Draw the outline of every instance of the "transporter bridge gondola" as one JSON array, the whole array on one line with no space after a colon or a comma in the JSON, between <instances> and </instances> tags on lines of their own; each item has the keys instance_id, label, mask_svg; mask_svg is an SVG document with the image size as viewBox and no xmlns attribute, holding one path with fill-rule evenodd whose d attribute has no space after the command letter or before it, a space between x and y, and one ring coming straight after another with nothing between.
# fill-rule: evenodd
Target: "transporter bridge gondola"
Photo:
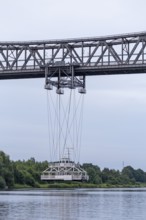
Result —
<instances>
[{"instance_id":1,"label":"transporter bridge gondola","mask_svg":"<svg viewBox=\"0 0 146 220\"><path fill-rule=\"evenodd\" d=\"M88 176L86 171L83 169L82 169L80 165L75 163L74 161L70 161L68 158L64 158L60 161L56 161L56 162L49 163L48 168L42 172L41 179L42 180L46 180L51 181L49 180L60 181L86 181L88 180Z\"/></svg>"},{"instance_id":2,"label":"transporter bridge gondola","mask_svg":"<svg viewBox=\"0 0 146 220\"><path fill-rule=\"evenodd\" d=\"M86 92L85 83L85 76L80 76L76 77L74 74L75 65L70 67L66 69L62 68L62 63L57 63L58 69L58 77L53 77L53 73L50 71L49 66L45 66L45 89L47 90L48 118L50 154L52 159L47 168L42 172L41 176L41 180L54 181L88 181L89 178L86 171L80 166L79 162L79 156L78 156L81 146L81 137L83 114L83 97ZM51 91L55 86L57 95L51 96ZM73 151L72 160L70 158L70 149L74 150ZM76 88L78 88L77 96L75 92ZM64 90L67 90L66 94L65 95ZM62 99L63 95L67 96ZM72 146L72 148L68 148L68 146ZM63 72L63 76L61 75ZM65 154L67 151L67 155Z\"/></svg>"}]
</instances>

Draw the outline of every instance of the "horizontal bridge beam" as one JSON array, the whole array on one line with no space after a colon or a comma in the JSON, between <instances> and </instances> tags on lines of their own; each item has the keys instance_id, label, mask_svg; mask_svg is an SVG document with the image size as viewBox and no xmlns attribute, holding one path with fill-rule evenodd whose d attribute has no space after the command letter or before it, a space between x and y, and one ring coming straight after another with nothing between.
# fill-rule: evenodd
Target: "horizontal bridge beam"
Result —
<instances>
[{"instance_id":1,"label":"horizontal bridge beam","mask_svg":"<svg viewBox=\"0 0 146 220\"><path fill-rule=\"evenodd\" d=\"M66 70L68 75L71 74L70 70L73 66L74 70L74 74L77 76L84 75L97 75L120 74L142 73L146 73L146 32L137 33L118 35L101 37L85 38L71 39L59 40L41 41L19 42L0 42L0 79L13 79L34 78L38 78L45 77L45 68L48 68L50 76L53 77L57 77L61 69L61 76L65 76Z\"/></svg>"},{"instance_id":2,"label":"horizontal bridge beam","mask_svg":"<svg viewBox=\"0 0 146 220\"><path fill-rule=\"evenodd\" d=\"M118 66L106 67L97 68L95 67L81 67L75 68L74 74L76 75L74 76L86 76L105 75L111 75L130 74L137 74L146 73L146 65L142 66L134 65L129 66L129 65L122 66L116 67ZM45 72L46 71L42 70L37 69L39 70L25 71L20 71L14 72L6 71L5 74L1 73L0 74L0 80L13 79L20 79L39 78L44 78L45 76ZM53 76L54 77L58 77L59 69L58 67L58 71L54 72L56 71L52 70L51 73ZM61 76L65 78L66 74L63 74L63 71ZM72 75L68 73L68 77Z\"/></svg>"}]
</instances>

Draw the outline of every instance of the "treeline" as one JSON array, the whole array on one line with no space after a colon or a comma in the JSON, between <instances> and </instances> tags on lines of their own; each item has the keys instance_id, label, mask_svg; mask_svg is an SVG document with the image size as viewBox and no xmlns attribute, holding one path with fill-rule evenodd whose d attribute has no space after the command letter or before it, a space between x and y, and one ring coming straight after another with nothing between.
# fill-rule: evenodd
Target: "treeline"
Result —
<instances>
[{"instance_id":1,"label":"treeline","mask_svg":"<svg viewBox=\"0 0 146 220\"><path fill-rule=\"evenodd\" d=\"M132 186L146 183L146 172L140 169L134 169L133 167L129 166L124 167L121 172L118 170L113 169L105 168L101 171L101 170L98 166L90 164L83 164L83 167L87 172L89 176L90 180L89 182L92 183L100 185L100 184L107 186Z\"/></svg>"},{"instance_id":2,"label":"treeline","mask_svg":"<svg viewBox=\"0 0 146 220\"><path fill-rule=\"evenodd\" d=\"M39 187L41 183L40 176L41 172L47 168L48 164L48 162L47 161L41 162L36 162L34 158L32 158L26 161L25 160L21 161L20 160L16 161L11 161L8 155L7 156L4 152L0 151L0 187L1 189L6 188L11 189L9 188L13 188L17 185L29 186L34 187Z\"/></svg>"},{"instance_id":3,"label":"treeline","mask_svg":"<svg viewBox=\"0 0 146 220\"><path fill-rule=\"evenodd\" d=\"M48 165L47 161L42 162L38 162L33 158L28 159L30 160L24 161L26 160L20 161L21 160L15 161L11 161L8 155L7 156L4 152L0 151L0 189L8 189L17 188L21 186L24 187L42 187L47 183L45 182L40 180L40 176L42 171L46 169ZM86 163L81 166L87 171L87 172L89 176L89 182L85 184L83 183L78 184L78 186L82 187L86 186L87 187L119 187L138 186L145 185L146 187L146 172L140 169L135 169L130 166L128 166L124 167L122 171L112 169L104 168L102 171L98 166L91 164L93 163ZM68 183L68 185L73 186L73 183ZM67 184L66 183L63 185L67 187ZM49 188L49 184L47 182L48 186ZM58 186L56 185L54 184L54 186ZM53 184L50 185L53 186Z\"/></svg>"}]
</instances>

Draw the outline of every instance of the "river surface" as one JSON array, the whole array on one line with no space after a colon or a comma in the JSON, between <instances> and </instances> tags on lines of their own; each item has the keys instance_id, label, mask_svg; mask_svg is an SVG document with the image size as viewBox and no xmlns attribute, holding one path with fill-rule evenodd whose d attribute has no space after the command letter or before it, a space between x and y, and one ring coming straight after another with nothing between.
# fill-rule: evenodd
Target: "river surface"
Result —
<instances>
[{"instance_id":1,"label":"river surface","mask_svg":"<svg viewBox=\"0 0 146 220\"><path fill-rule=\"evenodd\" d=\"M11 191L6 191L0 192L0 220L65 220L146 220L146 189L105 189L76 189L72 190L45 190Z\"/></svg>"}]
</instances>

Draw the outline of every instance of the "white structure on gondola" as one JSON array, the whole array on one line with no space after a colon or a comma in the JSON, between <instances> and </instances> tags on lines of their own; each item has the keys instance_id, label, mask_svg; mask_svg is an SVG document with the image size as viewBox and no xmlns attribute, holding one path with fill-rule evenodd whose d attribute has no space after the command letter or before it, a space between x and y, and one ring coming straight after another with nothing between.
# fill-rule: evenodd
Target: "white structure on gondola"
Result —
<instances>
[{"instance_id":1,"label":"white structure on gondola","mask_svg":"<svg viewBox=\"0 0 146 220\"><path fill-rule=\"evenodd\" d=\"M61 161L53 162L49 164L48 168L44 171L43 172L41 176L41 180L48 180L48 181L52 180L56 180L73 181L88 181L89 178L86 171L85 170L81 168L79 164L75 164L75 162L73 161L71 161L67 158L63 158Z\"/></svg>"},{"instance_id":2,"label":"white structure on gondola","mask_svg":"<svg viewBox=\"0 0 146 220\"><path fill-rule=\"evenodd\" d=\"M55 72L47 66L45 68L45 89L49 91L56 87L56 93L58 94L56 103L54 97L50 97L51 103L48 103L48 110L49 120L48 124L50 128L49 135L49 139L53 141L50 144L50 150L51 150L50 154L53 155L53 160L49 163L47 168L42 172L41 176L41 180L56 181L88 181L89 178L86 171L81 167L79 163L74 160L70 160L70 149L73 149L74 156L77 155L77 151L79 150L80 146L81 134L81 130L82 126L81 126L83 114L82 112L83 108L82 104L81 110L79 113L79 118L77 118L77 114L79 110L79 101L76 101L74 92L77 87L79 92L83 98L83 96L86 92L85 85L85 77L80 76L76 77L74 75L74 71L75 65L68 67L68 66L64 69L61 64L57 62L58 69L58 73ZM63 105L61 101L61 97L64 93L65 88L70 88L69 100L66 107L62 107ZM49 109L53 106L53 110ZM55 115L54 120L52 115ZM67 151L67 156L64 155ZM68 146L73 147L69 149ZM54 154L58 156L55 158ZM50 95L50 93L47 94Z\"/></svg>"}]
</instances>

